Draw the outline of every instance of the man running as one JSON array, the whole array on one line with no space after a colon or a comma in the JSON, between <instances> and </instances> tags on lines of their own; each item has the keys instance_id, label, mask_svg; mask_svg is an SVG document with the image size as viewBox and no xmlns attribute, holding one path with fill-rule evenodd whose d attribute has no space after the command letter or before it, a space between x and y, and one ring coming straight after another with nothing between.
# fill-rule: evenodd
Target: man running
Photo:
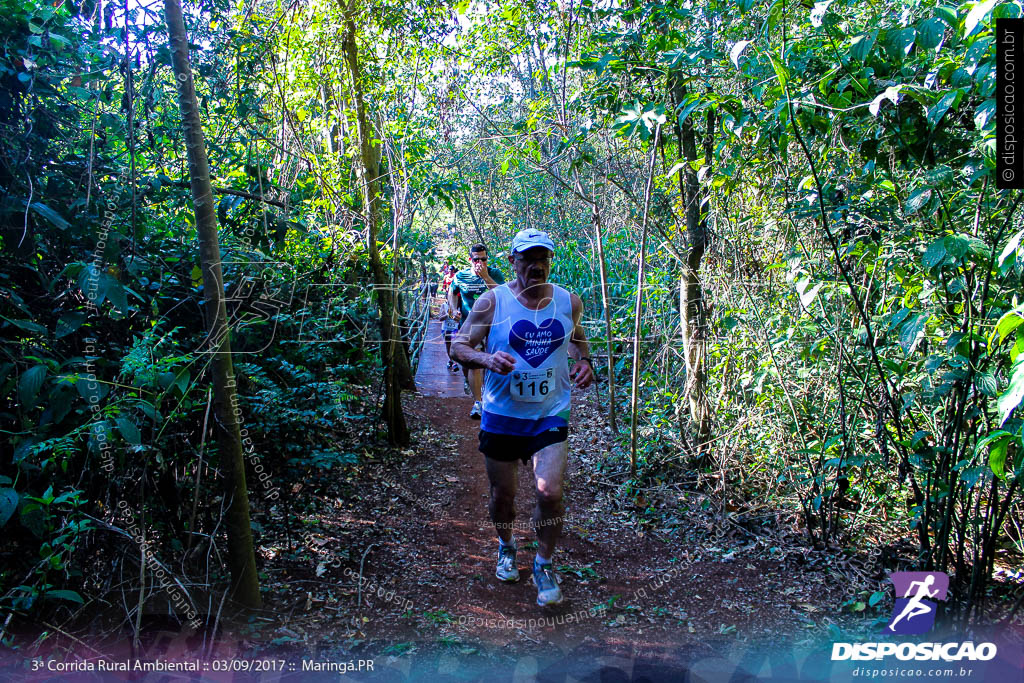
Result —
<instances>
[{"instance_id":1,"label":"man running","mask_svg":"<svg viewBox=\"0 0 1024 683\"><path fill-rule=\"evenodd\" d=\"M461 323L465 321L480 295L504 283L504 277L500 271L487 265L488 259L488 249L483 243L477 243L470 248L471 267L457 272L449 289L449 306L451 311L457 311L456 318ZM474 399L474 404L470 413L471 418L480 419L482 410L481 391L483 371L479 369L471 369L463 366L463 373Z\"/></svg>"},{"instance_id":2,"label":"man running","mask_svg":"<svg viewBox=\"0 0 1024 683\"><path fill-rule=\"evenodd\" d=\"M562 485L567 463L567 434L570 411L570 379L577 390L586 388L595 380L587 340L580 323L583 310L581 298L548 281L554 245L547 233L526 229L515 236L509 258L516 280L483 293L452 343L452 357L466 367L487 368L479 442L490 484L490 514L500 541L496 574L499 580L513 582L519 579L513 530L518 460L525 464L532 458L536 489L536 505L533 518L539 548L533 565L532 580L538 590L538 606L558 605L563 599L551 561L561 531L564 512ZM569 356L577 361L570 372L568 366ZM486 340L486 350L477 350L477 346Z\"/></svg>"},{"instance_id":3,"label":"man running","mask_svg":"<svg viewBox=\"0 0 1024 683\"><path fill-rule=\"evenodd\" d=\"M451 360L451 345L452 339L459 326L447 301L444 301L441 305L439 315L441 322L441 329L446 349L446 353L449 359L447 365L447 369L451 371L458 371L460 367Z\"/></svg>"}]
</instances>

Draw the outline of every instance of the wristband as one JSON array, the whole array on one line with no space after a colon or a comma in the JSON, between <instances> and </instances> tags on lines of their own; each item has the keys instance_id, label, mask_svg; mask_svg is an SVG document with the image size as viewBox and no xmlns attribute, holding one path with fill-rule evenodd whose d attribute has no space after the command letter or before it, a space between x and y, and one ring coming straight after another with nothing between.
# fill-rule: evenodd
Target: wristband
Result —
<instances>
[{"instance_id":1,"label":"wristband","mask_svg":"<svg viewBox=\"0 0 1024 683\"><path fill-rule=\"evenodd\" d=\"M591 357L582 357L578 360L583 361L587 361L593 371L594 365L593 361Z\"/></svg>"}]
</instances>

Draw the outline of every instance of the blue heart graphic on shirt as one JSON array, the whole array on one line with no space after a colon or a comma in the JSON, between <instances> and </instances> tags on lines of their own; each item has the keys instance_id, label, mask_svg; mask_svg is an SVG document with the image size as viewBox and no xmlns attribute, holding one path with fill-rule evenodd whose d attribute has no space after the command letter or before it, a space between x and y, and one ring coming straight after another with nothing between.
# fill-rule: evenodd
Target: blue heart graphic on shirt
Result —
<instances>
[{"instance_id":1,"label":"blue heart graphic on shirt","mask_svg":"<svg viewBox=\"0 0 1024 683\"><path fill-rule=\"evenodd\" d=\"M509 335L509 344L531 367L536 368L542 364L553 352L561 346L565 339L565 331L563 326L557 319L551 318L541 322L539 326L528 320L520 320L512 325Z\"/></svg>"}]
</instances>

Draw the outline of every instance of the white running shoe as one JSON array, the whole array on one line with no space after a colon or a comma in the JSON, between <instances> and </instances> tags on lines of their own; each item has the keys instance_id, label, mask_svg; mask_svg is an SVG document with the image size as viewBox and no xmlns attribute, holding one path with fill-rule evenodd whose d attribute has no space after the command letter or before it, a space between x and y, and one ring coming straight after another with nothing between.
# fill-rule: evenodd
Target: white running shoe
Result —
<instances>
[{"instance_id":1,"label":"white running shoe","mask_svg":"<svg viewBox=\"0 0 1024 683\"><path fill-rule=\"evenodd\" d=\"M539 564L535 561L533 567L532 580L534 584L538 589L537 605L544 607L561 604L563 600L563 596L558 583L557 575L552 564Z\"/></svg>"},{"instance_id":2,"label":"white running shoe","mask_svg":"<svg viewBox=\"0 0 1024 683\"><path fill-rule=\"evenodd\" d=\"M518 569L516 565L516 546L499 546L499 550L497 566L495 574L498 579L505 582L516 582L520 578Z\"/></svg>"},{"instance_id":3,"label":"white running shoe","mask_svg":"<svg viewBox=\"0 0 1024 683\"><path fill-rule=\"evenodd\" d=\"M479 401L475 401L470 413L470 418L477 420L480 420L482 415L482 403Z\"/></svg>"}]
</instances>

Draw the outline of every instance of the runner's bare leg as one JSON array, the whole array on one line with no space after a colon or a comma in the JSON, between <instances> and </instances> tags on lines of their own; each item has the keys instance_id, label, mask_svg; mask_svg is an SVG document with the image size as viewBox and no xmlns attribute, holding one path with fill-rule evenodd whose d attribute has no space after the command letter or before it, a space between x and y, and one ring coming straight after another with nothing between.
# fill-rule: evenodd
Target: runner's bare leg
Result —
<instances>
[{"instance_id":1,"label":"runner's bare leg","mask_svg":"<svg viewBox=\"0 0 1024 683\"><path fill-rule=\"evenodd\" d=\"M547 446L533 455L533 462L537 502L533 519L538 541L538 552L543 557L551 559L562 530L564 513L563 492L563 482L567 464L568 441Z\"/></svg>"},{"instance_id":2,"label":"runner's bare leg","mask_svg":"<svg viewBox=\"0 0 1024 683\"><path fill-rule=\"evenodd\" d=\"M515 511L514 503L517 485L518 460L510 462L502 462L485 456L485 465L490 484L490 497L489 508L491 519L495 525L497 534L505 544L511 541Z\"/></svg>"},{"instance_id":3,"label":"runner's bare leg","mask_svg":"<svg viewBox=\"0 0 1024 683\"><path fill-rule=\"evenodd\" d=\"M474 401L481 401L482 386L484 369L470 369L468 379Z\"/></svg>"}]
</instances>

